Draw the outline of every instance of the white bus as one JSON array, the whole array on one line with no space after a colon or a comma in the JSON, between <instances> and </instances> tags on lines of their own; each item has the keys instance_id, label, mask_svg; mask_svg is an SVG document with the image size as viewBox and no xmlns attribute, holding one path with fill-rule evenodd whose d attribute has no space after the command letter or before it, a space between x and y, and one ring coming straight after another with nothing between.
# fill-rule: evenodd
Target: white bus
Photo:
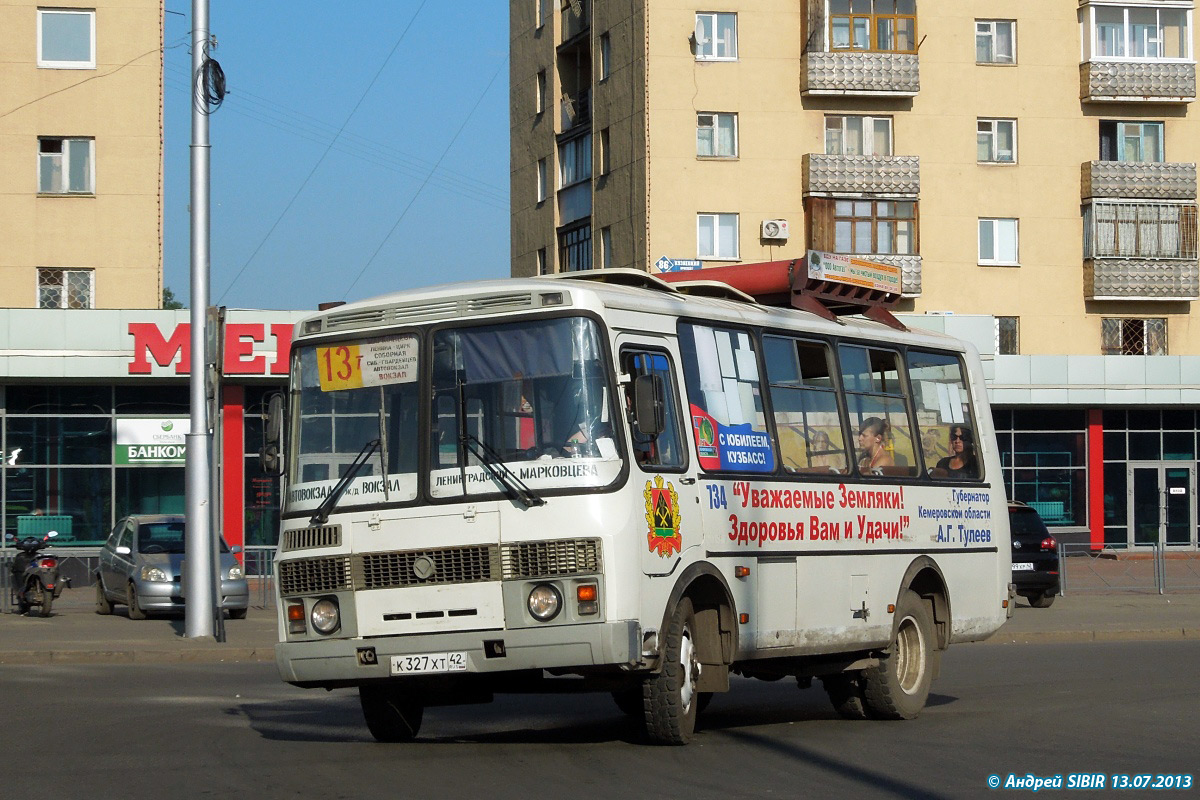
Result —
<instances>
[{"instance_id":1,"label":"white bus","mask_svg":"<svg viewBox=\"0 0 1200 800\"><path fill-rule=\"evenodd\" d=\"M606 270L560 278L508 279L403 292L322 312L298 323L293 348L283 469L287 480L276 568L280 613L277 664L283 680L301 687L357 687L367 727L382 742L415 737L426 707L491 701L494 692L605 691L659 743L686 744L711 694L729 690L731 677L820 679L838 712L849 717L912 718L923 708L942 653L951 643L985 639L1005 622L1010 595L1010 543L1001 468L977 354L967 344L940 335L901 330L863 318L824 319L806 311L766 307L734 289L663 281L632 270Z\"/></svg>"}]
</instances>

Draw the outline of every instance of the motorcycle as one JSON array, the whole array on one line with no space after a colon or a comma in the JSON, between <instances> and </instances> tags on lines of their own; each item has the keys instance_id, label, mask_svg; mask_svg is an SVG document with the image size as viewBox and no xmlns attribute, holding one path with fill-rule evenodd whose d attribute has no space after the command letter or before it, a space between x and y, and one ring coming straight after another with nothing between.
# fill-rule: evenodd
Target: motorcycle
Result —
<instances>
[{"instance_id":1,"label":"motorcycle","mask_svg":"<svg viewBox=\"0 0 1200 800\"><path fill-rule=\"evenodd\" d=\"M12 588L18 613L27 614L34 607L38 608L41 617L49 617L54 599L61 595L63 584L60 580L57 556L38 553L50 545L50 539L58 535L56 531L50 531L42 538L28 536L18 541L14 535L9 534L8 538L15 541L13 545L18 551L11 564Z\"/></svg>"}]
</instances>

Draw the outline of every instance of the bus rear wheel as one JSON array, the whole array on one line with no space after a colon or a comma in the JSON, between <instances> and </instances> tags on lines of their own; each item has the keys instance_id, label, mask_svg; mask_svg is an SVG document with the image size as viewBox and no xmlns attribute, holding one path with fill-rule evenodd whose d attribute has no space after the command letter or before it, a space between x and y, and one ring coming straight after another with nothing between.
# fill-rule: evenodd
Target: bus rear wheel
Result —
<instances>
[{"instance_id":1,"label":"bus rear wheel","mask_svg":"<svg viewBox=\"0 0 1200 800\"><path fill-rule=\"evenodd\" d=\"M847 672L822 677L822 684L836 712L844 719L861 720L869 717L865 699L861 672Z\"/></svg>"},{"instance_id":2,"label":"bus rear wheel","mask_svg":"<svg viewBox=\"0 0 1200 800\"><path fill-rule=\"evenodd\" d=\"M925 706L929 693L932 676L933 625L930 611L920 596L907 589L901 597L895 611L896 631L891 647L880 659L880 665L864 670L864 698L869 715L885 719L911 719L916 717Z\"/></svg>"},{"instance_id":3,"label":"bus rear wheel","mask_svg":"<svg viewBox=\"0 0 1200 800\"><path fill-rule=\"evenodd\" d=\"M664 664L660 673L647 679L645 688L645 714L647 734L652 741L662 744L680 745L688 743L694 734L696 718L701 702L700 693L697 689L701 667L696 647L696 620L691 600L685 597L679 602L668 626Z\"/></svg>"},{"instance_id":4,"label":"bus rear wheel","mask_svg":"<svg viewBox=\"0 0 1200 800\"><path fill-rule=\"evenodd\" d=\"M377 741L388 743L406 742L414 739L419 731L423 717L424 707L422 703L394 687L383 685L361 685L359 689L361 707L368 729Z\"/></svg>"}]
</instances>

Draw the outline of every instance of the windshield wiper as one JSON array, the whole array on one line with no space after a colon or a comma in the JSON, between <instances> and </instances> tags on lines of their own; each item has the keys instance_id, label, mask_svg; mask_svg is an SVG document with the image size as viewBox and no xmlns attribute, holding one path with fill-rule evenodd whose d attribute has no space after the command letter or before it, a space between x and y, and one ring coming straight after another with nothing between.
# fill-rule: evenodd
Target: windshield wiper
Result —
<instances>
[{"instance_id":1,"label":"windshield wiper","mask_svg":"<svg viewBox=\"0 0 1200 800\"><path fill-rule=\"evenodd\" d=\"M487 472L502 486L507 497L528 507L545 505L545 501L520 480L504 463L502 458L490 446L474 435L468 432L466 424L466 405L463 382L460 377L457 381L459 422L460 468L464 497L467 497L466 465L468 452L474 455Z\"/></svg>"},{"instance_id":2,"label":"windshield wiper","mask_svg":"<svg viewBox=\"0 0 1200 800\"><path fill-rule=\"evenodd\" d=\"M310 525L322 525L326 523L330 514L349 484L360 471L372 455L381 445L381 439L375 439L366 442L345 473L318 507L310 519ZM386 474L384 478L386 484Z\"/></svg>"}]
</instances>

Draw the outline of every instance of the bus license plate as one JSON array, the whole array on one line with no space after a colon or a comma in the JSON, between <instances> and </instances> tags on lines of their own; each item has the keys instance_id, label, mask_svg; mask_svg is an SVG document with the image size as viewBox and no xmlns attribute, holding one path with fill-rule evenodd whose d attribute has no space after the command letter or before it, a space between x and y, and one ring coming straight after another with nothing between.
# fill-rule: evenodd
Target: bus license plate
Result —
<instances>
[{"instance_id":1,"label":"bus license plate","mask_svg":"<svg viewBox=\"0 0 1200 800\"><path fill-rule=\"evenodd\" d=\"M1034 567L1033 563L1029 562L1014 562L1011 568L1015 571L1033 571Z\"/></svg>"},{"instance_id":2,"label":"bus license plate","mask_svg":"<svg viewBox=\"0 0 1200 800\"><path fill-rule=\"evenodd\" d=\"M395 675L408 674L423 674L467 671L467 655L463 652L449 652L395 656L391 656L391 674Z\"/></svg>"}]
</instances>

